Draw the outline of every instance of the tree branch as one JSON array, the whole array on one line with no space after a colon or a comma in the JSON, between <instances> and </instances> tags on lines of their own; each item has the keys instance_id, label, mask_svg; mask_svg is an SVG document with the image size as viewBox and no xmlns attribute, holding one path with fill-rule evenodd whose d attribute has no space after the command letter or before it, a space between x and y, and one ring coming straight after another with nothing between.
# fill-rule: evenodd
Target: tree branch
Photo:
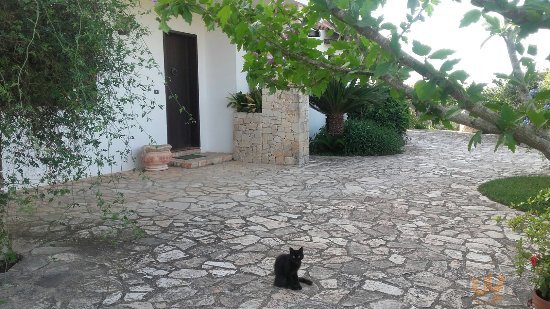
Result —
<instances>
[{"instance_id":1,"label":"tree branch","mask_svg":"<svg viewBox=\"0 0 550 309\"><path fill-rule=\"evenodd\" d=\"M496 126L484 120L479 118L471 117L469 113L465 111L460 112L449 116L448 119L456 123L479 129L484 133L496 134L500 134L501 132ZM391 86L397 90L401 91L404 95L411 99L416 99L415 92L413 88L405 84L400 80L394 78L388 75L384 75L379 78L384 81ZM431 110L441 117L445 117L450 110L450 108L440 105L431 106Z\"/></svg>"},{"instance_id":2,"label":"tree branch","mask_svg":"<svg viewBox=\"0 0 550 309\"><path fill-rule=\"evenodd\" d=\"M396 51L390 47L390 40L380 34L376 29L366 26L361 27L355 24L350 23L346 12L330 4L330 0L326 0L329 2L330 12L334 17L351 26L359 33L368 39L376 43L385 51L393 55L398 63L408 67L425 77L436 82L439 86L445 89L449 95L461 103L463 109L469 112L470 117L477 117L496 127L500 119L500 114L495 112L484 106L475 102L458 83L447 79L444 74L421 62L410 55L402 51ZM547 133L541 132L531 125L522 125L511 128L511 132L516 140L536 149L540 151L550 160L550 140ZM481 129L481 127L473 127Z\"/></svg>"},{"instance_id":3,"label":"tree branch","mask_svg":"<svg viewBox=\"0 0 550 309\"><path fill-rule=\"evenodd\" d=\"M524 6L518 6L508 3L508 1L488 0L471 0L472 5L483 8L485 10L495 12L516 24L522 26L527 25L541 29L550 29L550 17L548 8L544 11L544 6L549 7L550 2L540 3L541 9L531 8Z\"/></svg>"}]
</instances>

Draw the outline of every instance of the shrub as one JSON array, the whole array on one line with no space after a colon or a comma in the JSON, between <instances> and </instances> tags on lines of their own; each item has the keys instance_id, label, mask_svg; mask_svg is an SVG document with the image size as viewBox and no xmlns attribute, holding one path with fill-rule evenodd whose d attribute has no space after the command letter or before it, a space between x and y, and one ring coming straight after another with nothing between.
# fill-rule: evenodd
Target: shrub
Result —
<instances>
[{"instance_id":1,"label":"shrub","mask_svg":"<svg viewBox=\"0 0 550 309\"><path fill-rule=\"evenodd\" d=\"M514 208L528 212L511 219L508 223L515 231L523 234L521 239L517 243L517 253L515 259L515 264L518 274L523 274L525 270L530 268L533 271L531 279L538 294L545 300L550 300L550 186L539 191L538 195L518 204L514 204Z\"/></svg>"},{"instance_id":2,"label":"shrub","mask_svg":"<svg viewBox=\"0 0 550 309\"><path fill-rule=\"evenodd\" d=\"M257 89L253 89L248 93L244 93L240 91L236 93L232 94L228 97L229 102L226 107L233 107L237 112L258 113L262 113L262 94L261 89Z\"/></svg>"},{"instance_id":3,"label":"shrub","mask_svg":"<svg viewBox=\"0 0 550 309\"><path fill-rule=\"evenodd\" d=\"M363 106L356 111L348 113L349 119L364 120L371 120L382 126L388 127L393 129L400 134L405 134L407 129L410 127L412 118L408 104L404 101L397 100L389 96L385 100L379 101L373 104Z\"/></svg>"},{"instance_id":4,"label":"shrub","mask_svg":"<svg viewBox=\"0 0 550 309\"><path fill-rule=\"evenodd\" d=\"M373 121L365 120L347 120L344 133L344 149L343 151L345 155L387 155L401 153L405 144L405 141L402 134L397 133L394 129L382 126Z\"/></svg>"},{"instance_id":5,"label":"shrub","mask_svg":"<svg viewBox=\"0 0 550 309\"><path fill-rule=\"evenodd\" d=\"M550 300L550 211L547 210L541 213L535 212L529 212L511 219L508 223L515 231L523 234L521 239L517 243L517 253L515 259L516 270L520 275L524 273L526 269L532 269L532 274L531 279L538 294L545 300Z\"/></svg>"},{"instance_id":6,"label":"shrub","mask_svg":"<svg viewBox=\"0 0 550 309\"><path fill-rule=\"evenodd\" d=\"M369 120L348 120L345 122L344 133L339 137L333 137L327 134L323 127L310 143L310 150L312 154L325 155L368 156L387 155L401 153L405 143L404 136L398 133L393 129L381 126L376 122Z\"/></svg>"}]
</instances>

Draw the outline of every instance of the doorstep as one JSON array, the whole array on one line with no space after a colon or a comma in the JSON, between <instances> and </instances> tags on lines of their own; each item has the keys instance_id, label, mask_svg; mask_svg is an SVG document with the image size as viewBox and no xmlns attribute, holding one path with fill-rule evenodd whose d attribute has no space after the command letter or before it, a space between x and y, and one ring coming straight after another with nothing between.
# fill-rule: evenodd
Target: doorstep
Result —
<instances>
[{"instance_id":1,"label":"doorstep","mask_svg":"<svg viewBox=\"0 0 550 309\"><path fill-rule=\"evenodd\" d=\"M197 152L189 153L175 152L171 161L169 164L171 166L180 167L188 169L201 167L209 165L220 164L229 161L233 160L232 154L228 153L203 153Z\"/></svg>"}]
</instances>

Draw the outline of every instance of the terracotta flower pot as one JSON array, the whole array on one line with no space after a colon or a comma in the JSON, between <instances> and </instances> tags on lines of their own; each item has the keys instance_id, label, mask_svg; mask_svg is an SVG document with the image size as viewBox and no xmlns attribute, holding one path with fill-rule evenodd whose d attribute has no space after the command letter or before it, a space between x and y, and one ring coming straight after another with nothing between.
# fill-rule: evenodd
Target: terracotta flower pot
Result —
<instances>
[{"instance_id":1,"label":"terracotta flower pot","mask_svg":"<svg viewBox=\"0 0 550 309\"><path fill-rule=\"evenodd\" d=\"M142 162L146 171L159 171L168 169L168 163L172 160L172 155L171 151L172 146L168 144L162 145L148 145L144 146L142 156Z\"/></svg>"},{"instance_id":2,"label":"terracotta flower pot","mask_svg":"<svg viewBox=\"0 0 550 309\"><path fill-rule=\"evenodd\" d=\"M546 300L545 300L538 294L536 290L532 292L532 303L535 309L550 309L550 301Z\"/></svg>"}]
</instances>

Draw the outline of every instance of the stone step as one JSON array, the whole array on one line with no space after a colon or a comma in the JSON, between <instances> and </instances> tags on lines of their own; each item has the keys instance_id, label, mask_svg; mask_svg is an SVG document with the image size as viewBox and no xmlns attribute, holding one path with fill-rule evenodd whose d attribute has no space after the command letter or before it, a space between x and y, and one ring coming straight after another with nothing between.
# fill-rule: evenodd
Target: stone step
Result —
<instances>
[{"instance_id":1,"label":"stone step","mask_svg":"<svg viewBox=\"0 0 550 309\"><path fill-rule=\"evenodd\" d=\"M172 160L169 164L171 166L186 168L188 169L201 167L209 165L218 164L229 161L233 160L233 155L229 153L210 153L193 153L181 155L175 155L174 153Z\"/></svg>"}]
</instances>

